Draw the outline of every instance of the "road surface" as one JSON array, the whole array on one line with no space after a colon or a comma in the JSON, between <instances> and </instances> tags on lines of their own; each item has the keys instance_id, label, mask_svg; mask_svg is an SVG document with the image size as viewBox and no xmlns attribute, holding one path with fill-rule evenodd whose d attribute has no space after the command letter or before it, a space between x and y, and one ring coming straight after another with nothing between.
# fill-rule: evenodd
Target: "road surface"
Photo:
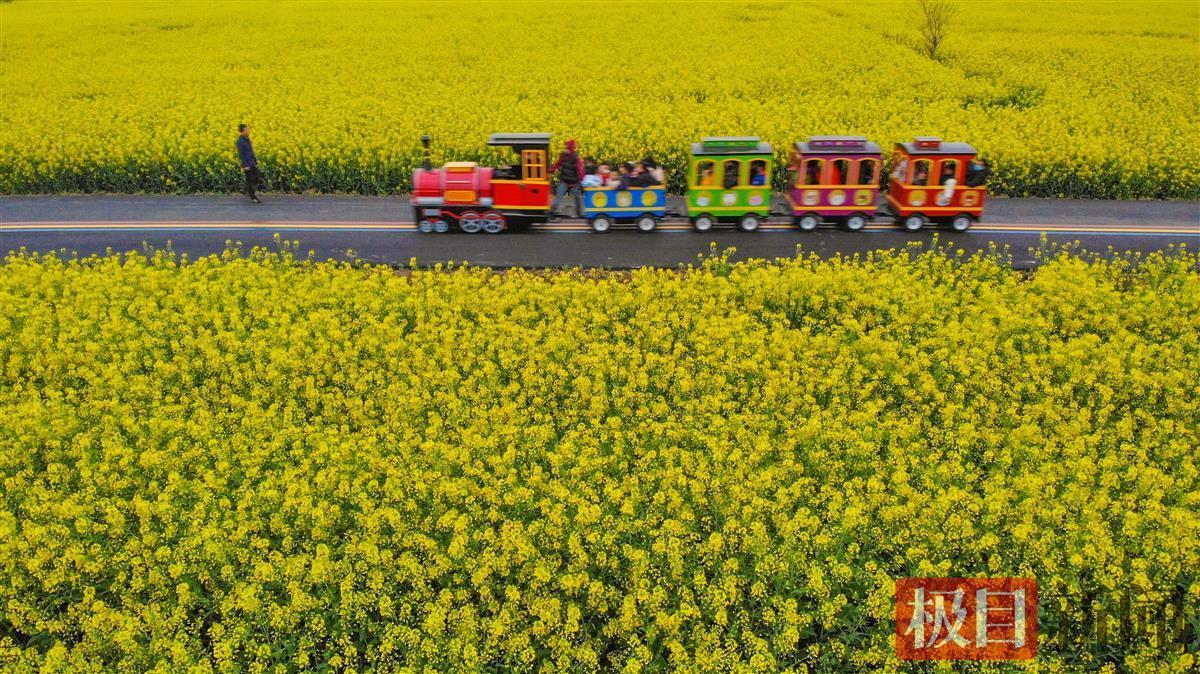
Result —
<instances>
[{"instance_id":1,"label":"road surface","mask_svg":"<svg viewBox=\"0 0 1200 674\"><path fill-rule=\"evenodd\" d=\"M268 195L262 204L250 204L243 196L82 195L0 197L0 250L65 251L82 255L168 246L193 257L221 252L230 239L243 244L273 246L274 233L299 242L302 250L313 250L320 259L356 258L377 263L406 264L414 257L423 265L447 260L496 267L547 267L570 266L625 268L675 265L694 262L715 243L719 248L736 247L735 259L791 257L799 252L828 256L904 247L912 242L930 243L935 238L972 253L993 243L1009 249L1018 268L1034 264L1029 248L1038 246L1043 233L1052 243L1078 242L1085 250L1149 252L1180 244L1200 248L1200 202L1003 199L990 199L985 220L964 234L935 229L909 234L884 219L855 234L827 226L814 232L798 232L781 216L757 233L742 233L731 228L695 233L681 218L664 224L654 233L618 229L602 234L592 232L582 220L566 220L506 234L418 234L406 197ZM674 199L673 210L683 211L681 201Z\"/></svg>"}]
</instances>

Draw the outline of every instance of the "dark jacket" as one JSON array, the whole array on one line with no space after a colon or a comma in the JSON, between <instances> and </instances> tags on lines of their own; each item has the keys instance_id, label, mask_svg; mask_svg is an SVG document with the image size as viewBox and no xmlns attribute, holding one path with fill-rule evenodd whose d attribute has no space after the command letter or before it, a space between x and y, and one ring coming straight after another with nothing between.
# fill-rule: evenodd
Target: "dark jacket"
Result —
<instances>
[{"instance_id":1,"label":"dark jacket","mask_svg":"<svg viewBox=\"0 0 1200 674\"><path fill-rule=\"evenodd\" d=\"M653 177L647 172L643 172L632 177L629 183L631 187L637 187L642 188L654 186L656 183Z\"/></svg>"},{"instance_id":2,"label":"dark jacket","mask_svg":"<svg viewBox=\"0 0 1200 674\"><path fill-rule=\"evenodd\" d=\"M984 185L987 181L991 174L991 170L990 166L983 164L976 168L969 163L965 181L967 186L972 187L978 187Z\"/></svg>"},{"instance_id":3,"label":"dark jacket","mask_svg":"<svg viewBox=\"0 0 1200 674\"><path fill-rule=\"evenodd\" d=\"M244 167L257 168L257 160L249 137L239 135L236 142L240 163L240 167Z\"/></svg>"},{"instance_id":4,"label":"dark jacket","mask_svg":"<svg viewBox=\"0 0 1200 674\"><path fill-rule=\"evenodd\" d=\"M572 185L577 184L581 181L584 174L583 160L576 152L564 150L559 156L557 160L551 168L551 174L557 173L557 177L560 182Z\"/></svg>"}]
</instances>

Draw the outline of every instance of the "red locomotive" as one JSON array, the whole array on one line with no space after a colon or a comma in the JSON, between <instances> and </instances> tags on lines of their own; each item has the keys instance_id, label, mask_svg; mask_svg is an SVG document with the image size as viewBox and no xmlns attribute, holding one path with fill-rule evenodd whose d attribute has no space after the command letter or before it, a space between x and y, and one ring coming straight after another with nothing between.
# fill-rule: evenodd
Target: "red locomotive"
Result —
<instances>
[{"instance_id":1,"label":"red locomotive","mask_svg":"<svg viewBox=\"0 0 1200 674\"><path fill-rule=\"evenodd\" d=\"M421 232L447 232L454 223L465 233L499 233L515 225L546 221L552 204L547 162L550 145L550 134L538 133L494 134L488 140L488 146L512 148L517 154L521 163L494 168L478 166L475 162L450 162L437 169L432 168L428 155L429 136L422 137L427 157L423 167L414 171L413 184L414 217Z\"/></svg>"}]
</instances>

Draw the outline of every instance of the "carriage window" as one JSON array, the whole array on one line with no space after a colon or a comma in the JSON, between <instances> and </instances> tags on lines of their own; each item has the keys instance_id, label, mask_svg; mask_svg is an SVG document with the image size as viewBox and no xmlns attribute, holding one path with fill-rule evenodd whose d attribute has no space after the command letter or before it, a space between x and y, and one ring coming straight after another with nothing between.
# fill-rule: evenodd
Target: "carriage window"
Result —
<instances>
[{"instance_id":1,"label":"carriage window","mask_svg":"<svg viewBox=\"0 0 1200 674\"><path fill-rule=\"evenodd\" d=\"M715 163L710 160L705 160L697 163L696 184L700 186L715 186Z\"/></svg>"},{"instance_id":2,"label":"carriage window","mask_svg":"<svg viewBox=\"0 0 1200 674\"><path fill-rule=\"evenodd\" d=\"M911 184L917 186L927 186L929 183L929 175L931 164L930 160L919 160L914 163L913 177Z\"/></svg>"},{"instance_id":3,"label":"carriage window","mask_svg":"<svg viewBox=\"0 0 1200 674\"><path fill-rule=\"evenodd\" d=\"M817 185L821 184L821 176L824 162L820 159L809 159L804 164L803 185Z\"/></svg>"},{"instance_id":4,"label":"carriage window","mask_svg":"<svg viewBox=\"0 0 1200 674\"><path fill-rule=\"evenodd\" d=\"M859 171L858 174L857 184L864 185L874 184L876 180L876 167L877 161L873 159L865 159L858 162Z\"/></svg>"},{"instance_id":5,"label":"carriage window","mask_svg":"<svg viewBox=\"0 0 1200 674\"><path fill-rule=\"evenodd\" d=\"M723 167L723 178L722 185L724 189L729 189L737 186L740 182L740 176L741 162L738 160L725 160Z\"/></svg>"},{"instance_id":6,"label":"carriage window","mask_svg":"<svg viewBox=\"0 0 1200 674\"><path fill-rule=\"evenodd\" d=\"M524 176L525 180L545 180L545 152L537 150L527 150L522 152L522 160Z\"/></svg>"},{"instance_id":7,"label":"carriage window","mask_svg":"<svg viewBox=\"0 0 1200 674\"><path fill-rule=\"evenodd\" d=\"M750 164L749 183L753 186L763 186L768 184L769 178L767 171L767 162L764 160L753 160Z\"/></svg>"},{"instance_id":8,"label":"carriage window","mask_svg":"<svg viewBox=\"0 0 1200 674\"><path fill-rule=\"evenodd\" d=\"M835 185L843 185L847 184L849 177L850 164L849 160L843 159L839 159L832 162L831 174L829 183Z\"/></svg>"},{"instance_id":9,"label":"carriage window","mask_svg":"<svg viewBox=\"0 0 1200 674\"><path fill-rule=\"evenodd\" d=\"M957 183L958 165L958 160L943 160L941 163L938 185L944 185L949 181L954 179Z\"/></svg>"}]
</instances>

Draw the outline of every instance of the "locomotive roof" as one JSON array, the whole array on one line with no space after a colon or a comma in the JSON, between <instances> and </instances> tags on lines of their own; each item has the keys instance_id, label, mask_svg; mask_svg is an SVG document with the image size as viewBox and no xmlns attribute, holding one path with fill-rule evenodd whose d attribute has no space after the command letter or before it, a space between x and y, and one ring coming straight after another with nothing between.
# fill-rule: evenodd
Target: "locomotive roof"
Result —
<instances>
[{"instance_id":1,"label":"locomotive roof","mask_svg":"<svg viewBox=\"0 0 1200 674\"><path fill-rule=\"evenodd\" d=\"M968 143L962 142L940 142L937 147L921 147L915 142L902 142L897 144L897 147L901 147L908 155L925 156L956 155L973 155L977 154L976 149Z\"/></svg>"},{"instance_id":2,"label":"locomotive roof","mask_svg":"<svg viewBox=\"0 0 1200 674\"><path fill-rule=\"evenodd\" d=\"M773 154L773 148L769 143L763 142L757 137L703 137L700 143L693 143L691 149L692 155L735 155L758 154Z\"/></svg>"},{"instance_id":3,"label":"locomotive roof","mask_svg":"<svg viewBox=\"0 0 1200 674\"><path fill-rule=\"evenodd\" d=\"M813 136L802 142L797 142L793 145L797 151L804 155L828 155L869 154L878 155L882 153L880 146L862 136Z\"/></svg>"},{"instance_id":4,"label":"locomotive roof","mask_svg":"<svg viewBox=\"0 0 1200 674\"><path fill-rule=\"evenodd\" d=\"M488 146L508 146L516 148L536 147L547 146L550 144L551 134L547 133L497 133L490 136L488 142Z\"/></svg>"}]
</instances>

